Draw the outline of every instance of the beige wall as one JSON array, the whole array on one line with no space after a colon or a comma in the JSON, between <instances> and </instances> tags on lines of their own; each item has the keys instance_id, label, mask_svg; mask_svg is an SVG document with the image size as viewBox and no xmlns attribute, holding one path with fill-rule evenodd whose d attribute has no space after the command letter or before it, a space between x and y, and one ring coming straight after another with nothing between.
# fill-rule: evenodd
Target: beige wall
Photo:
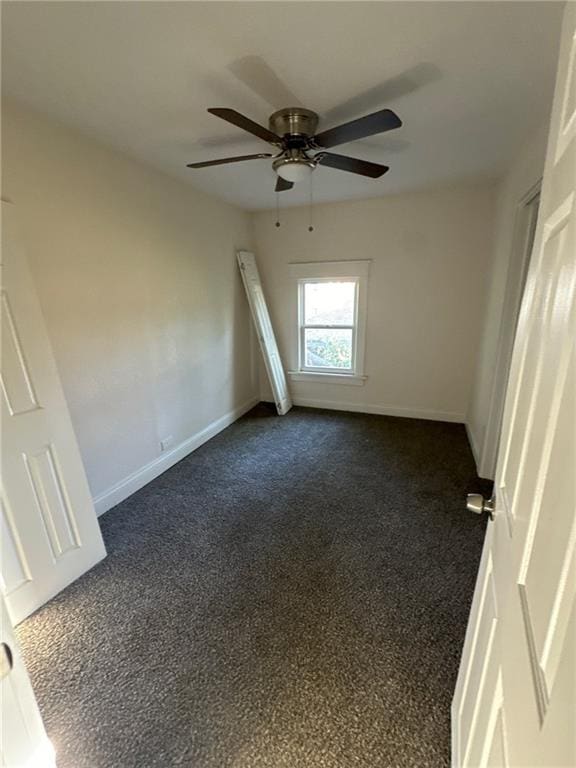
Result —
<instances>
[{"instance_id":1,"label":"beige wall","mask_svg":"<svg viewBox=\"0 0 576 768\"><path fill-rule=\"evenodd\" d=\"M171 434L174 448L228 413L243 406L258 394L251 358L252 335L247 305L235 261L235 249L251 247L250 221L247 213L215 200L64 127L13 104L3 104L3 196L14 201L93 495L99 496L160 457L160 440ZM125 491L135 490L134 481Z\"/></svg>"},{"instance_id":2,"label":"beige wall","mask_svg":"<svg viewBox=\"0 0 576 768\"><path fill-rule=\"evenodd\" d=\"M461 185L371 200L320 205L314 208L315 232L308 233L308 208L284 209L281 229L276 229L274 212L248 214L211 198L21 106L7 102L3 106L3 195L14 201L92 490L104 508L150 478L138 472L168 457L160 451L160 440L172 436L172 448L192 447L196 436L258 397L250 321L234 257L236 248L253 248L252 229L264 285L286 367L297 367L289 322L296 293L287 271L291 261L373 259L369 283L366 364L368 379L364 386L290 382L296 403L465 421L484 475L490 476L491 446L487 430L495 396L493 373L515 275L510 259L516 205L540 177L544 161L546 126L523 147L501 183ZM270 399L268 385L260 369L260 395Z\"/></svg>"},{"instance_id":3,"label":"beige wall","mask_svg":"<svg viewBox=\"0 0 576 768\"><path fill-rule=\"evenodd\" d=\"M413 416L464 421L469 406L476 355L480 337L482 308L493 233L492 215L494 192L492 183L456 186L364 201L321 205L314 208L315 232L308 232L308 208L294 208L283 211L281 228L275 228L275 213L265 211L254 215L257 256L283 359L288 368L297 367L296 352L290 326L296 289L288 274L289 262L327 260L372 259L368 293L366 368L367 380L364 386L292 382L291 387L296 403ZM264 379L262 397L271 399Z\"/></svg>"},{"instance_id":4,"label":"beige wall","mask_svg":"<svg viewBox=\"0 0 576 768\"><path fill-rule=\"evenodd\" d=\"M475 455L480 476L490 478L494 476L500 420L500 414L505 382L495 378L496 365L507 367L509 361L508 356L519 299L519 287L521 282L522 248L514 248L514 233L517 213L520 203L541 178L544 167L548 127L547 122L520 147L508 170L498 186L497 195L494 246L490 264L486 307L483 314L482 333L476 363L473 392L467 419L468 431Z\"/></svg>"}]
</instances>

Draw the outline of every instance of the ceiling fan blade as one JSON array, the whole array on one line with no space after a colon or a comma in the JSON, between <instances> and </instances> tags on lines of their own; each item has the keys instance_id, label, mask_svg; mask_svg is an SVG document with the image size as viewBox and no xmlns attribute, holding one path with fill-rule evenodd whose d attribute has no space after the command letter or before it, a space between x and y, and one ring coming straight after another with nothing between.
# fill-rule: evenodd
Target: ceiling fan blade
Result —
<instances>
[{"instance_id":1,"label":"ceiling fan blade","mask_svg":"<svg viewBox=\"0 0 576 768\"><path fill-rule=\"evenodd\" d=\"M251 120L235 110L226 108L209 108L208 112L223 119L232 124L248 132L269 143L281 145L282 143L281 138L273 132Z\"/></svg>"},{"instance_id":2,"label":"ceiling fan blade","mask_svg":"<svg viewBox=\"0 0 576 768\"><path fill-rule=\"evenodd\" d=\"M293 188L294 183L286 180L278 176L275 188L275 192L287 191Z\"/></svg>"},{"instance_id":3,"label":"ceiling fan blade","mask_svg":"<svg viewBox=\"0 0 576 768\"><path fill-rule=\"evenodd\" d=\"M314 137L314 142L318 147L328 148L353 141L401 127L402 123L399 117L391 110L385 109L375 113L327 130Z\"/></svg>"},{"instance_id":4,"label":"ceiling fan blade","mask_svg":"<svg viewBox=\"0 0 576 768\"><path fill-rule=\"evenodd\" d=\"M218 159L214 160L188 164L186 167L195 169L243 161L256 159L273 157L273 155L268 153L261 153L259 154L253 154L249 155Z\"/></svg>"},{"instance_id":5,"label":"ceiling fan blade","mask_svg":"<svg viewBox=\"0 0 576 768\"><path fill-rule=\"evenodd\" d=\"M355 158L332 153L322 153L316 156L320 164L337 169L373 178L378 178L385 174L389 169L389 167L371 162L362 160Z\"/></svg>"}]
</instances>

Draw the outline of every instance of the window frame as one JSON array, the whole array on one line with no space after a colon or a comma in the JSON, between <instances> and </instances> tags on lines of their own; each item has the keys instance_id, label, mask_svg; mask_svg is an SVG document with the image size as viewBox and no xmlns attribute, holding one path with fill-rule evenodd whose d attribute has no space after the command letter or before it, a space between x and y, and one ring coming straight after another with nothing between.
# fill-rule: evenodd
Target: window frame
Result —
<instances>
[{"instance_id":1,"label":"window frame","mask_svg":"<svg viewBox=\"0 0 576 768\"><path fill-rule=\"evenodd\" d=\"M292 380L305 382L332 383L355 385L363 385L367 378L364 371L367 308L368 278L371 260L352 260L348 261L294 262L289 265L289 272L294 284L293 319L291 324L293 329L291 351L292 370L287 371ZM308 282L352 282L356 282L355 305L355 320L353 332L353 357L351 369L314 367L304 366L304 328L316 327L312 324L307 326L303 322L304 303L303 298L303 285ZM328 328L350 328L350 325L337 326L333 325Z\"/></svg>"},{"instance_id":2,"label":"window frame","mask_svg":"<svg viewBox=\"0 0 576 768\"><path fill-rule=\"evenodd\" d=\"M359 277L315 277L313 278L299 278L298 283L298 370L302 373L307 373L341 375L356 375L357 369L358 316L359 292ZM305 288L307 284L330 283L340 283L338 282L354 283L354 315L352 324L338 325L306 324L305 319ZM306 365L306 350L305 337L307 329L318 330L328 329L352 331L351 356L351 368L321 366L312 366Z\"/></svg>"}]
</instances>

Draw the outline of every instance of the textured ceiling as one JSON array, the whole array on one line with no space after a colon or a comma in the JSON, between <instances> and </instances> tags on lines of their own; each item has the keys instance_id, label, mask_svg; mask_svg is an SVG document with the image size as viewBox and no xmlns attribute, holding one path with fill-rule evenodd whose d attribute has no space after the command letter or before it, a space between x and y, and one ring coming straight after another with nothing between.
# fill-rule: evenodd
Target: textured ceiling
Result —
<instances>
[{"instance_id":1,"label":"textured ceiling","mask_svg":"<svg viewBox=\"0 0 576 768\"><path fill-rule=\"evenodd\" d=\"M389 134L338 148L339 152L390 165L390 173L375 181L324 167L313 174L314 200L325 201L369 197L463 179L495 176L502 172L517 143L549 114L562 4L551 2L255 2L3 2L2 7L2 86L10 95L207 192L250 210L275 206L274 174L267 159L203 170L186 170L186 162L269 150L268 146L205 112L208 106L234 107L264 125L274 109L300 104L320 113L324 128L385 107L393 108L405 122L402 128ZM300 204L308 200L309 184L282 194L283 204Z\"/></svg>"}]
</instances>

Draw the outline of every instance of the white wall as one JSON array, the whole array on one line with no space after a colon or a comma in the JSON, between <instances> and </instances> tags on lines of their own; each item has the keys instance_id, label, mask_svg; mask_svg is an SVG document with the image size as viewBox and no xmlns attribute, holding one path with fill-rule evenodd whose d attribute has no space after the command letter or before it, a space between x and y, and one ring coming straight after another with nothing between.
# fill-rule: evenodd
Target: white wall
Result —
<instances>
[{"instance_id":1,"label":"white wall","mask_svg":"<svg viewBox=\"0 0 576 768\"><path fill-rule=\"evenodd\" d=\"M3 105L3 196L15 203L23 235L92 492L98 499L99 512L121 499L227 423L257 399L257 389L249 315L235 259L235 250L252 246L249 214L210 198L188 186L138 164L127 157L11 102ZM172 435L174 453L160 455L160 439Z\"/></svg>"},{"instance_id":2,"label":"white wall","mask_svg":"<svg viewBox=\"0 0 576 768\"><path fill-rule=\"evenodd\" d=\"M249 315L234 257L236 248L252 249L251 220L261 273L284 361L289 369L297 366L289 319L296 293L288 275L289 262L372 258L369 288L366 369L369 378L364 386L290 382L296 403L461 421L466 420L479 462L491 462L486 431L493 399L493 374L507 299L514 287L510 259L515 210L520 200L539 178L544 160L546 125L522 148L502 182L461 185L364 201L321 205L314 208L315 232L308 233L308 208L284 209L280 230L271 211L250 215L214 199L10 101L3 105L3 195L15 202L90 484L100 511L117 502L234 418L258 397ZM160 440L171 434L173 453L160 453ZM272 398L260 369L261 396ZM497 195L496 239L492 247L494 201Z\"/></svg>"},{"instance_id":3,"label":"white wall","mask_svg":"<svg viewBox=\"0 0 576 768\"><path fill-rule=\"evenodd\" d=\"M296 289L288 274L289 262L327 260L372 259L368 292L367 340L365 373L369 376L364 386L336 384L290 382L295 403L464 422L469 406L474 368L481 329L481 314L493 232L493 184L486 183L448 187L363 201L321 205L314 208L314 233L308 232L308 208L293 208L282 211L280 229L275 228L275 213L265 211L254 215L257 256L264 286L285 367L297 367L296 345L292 341L291 306L296 300ZM263 400L272 398L261 375Z\"/></svg>"},{"instance_id":4,"label":"white wall","mask_svg":"<svg viewBox=\"0 0 576 768\"><path fill-rule=\"evenodd\" d=\"M486 306L483 314L482 333L475 369L473 393L467 419L468 431L475 455L480 477L494 478L499 428L499 415L503 390L495 376L496 365L508 365L508 354L506 349L515 322L521 276L521 249L513 249L513 243L517 210L523 198L537 183L543 174L548 128L547 121L519 150L502 179L497 190L494 248L491 258Z\"/></svg>"}]
</instances>

